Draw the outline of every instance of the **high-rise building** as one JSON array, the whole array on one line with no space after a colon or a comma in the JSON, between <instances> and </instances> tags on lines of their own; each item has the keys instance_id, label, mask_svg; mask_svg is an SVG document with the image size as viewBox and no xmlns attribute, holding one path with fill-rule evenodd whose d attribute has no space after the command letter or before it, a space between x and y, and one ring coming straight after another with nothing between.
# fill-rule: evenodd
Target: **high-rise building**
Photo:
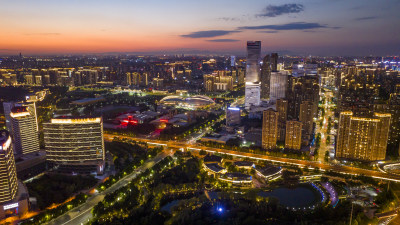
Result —
<instances>
[{"instance_id":1,"label":"high-rise building","mask_svg":"<svg viewBox=\"0 0 400 225\"><path fill-rule=\"evenodd\" d=\"M235 67L236 63L236 57L235 56L231 56L230 59L230 63L231 67Z\"/></svg>"},{"instance_id":2,"label":"high-rise building","mask_svg":"<svg viewBox=\"0 0 400 225\"><path fill-rule=\"evenodd\" d=\"M278 126L279 114L277 111L270 109L263 111L263 115L262 136L262 148L265 149L272 149L276 148L276 145L278 137Z\"/></svg>"},{"instance_id":3,"label":"high-rise building","mask_svg":"<svg viewBox=\"0 0 400 225\"><path fill-rule=\"evenodd\" d=\"M261 69L261 94L260 98L262 99L269 100L270 96L270 88L271 70L271 62L270 57L268 54L264 57L263 62Z\"/></svg>"},{"instance_id":4,"label":"high-rise building","mask_svg":"<svg viewBox=\"0 0 400 225\"><path fill-rule=\"evenodd\" d=\"M278 99L276 103L276 109L278 112L279 117L278 122L278 140L280 141L284 141L285 137L287 116L288 108L288 101L284 99Z\"/></svg>"},{"instance_id":5,"label":"high-rise building","mask_svg":"<svg viewBox=\"0 0 400 225\"><path fill-rule=\"evenodd\" d=\"M233 79L231 76L227 76L223 75L226 73L215 73L211 74L207 74L203 76L204 82L203 80L204 88L207 92L219 91L222 91L233 90Z\"/></svg>"},{"instance_id":6,"label":"high-rise building","mask_svg":"<svg viewBox=\"0 0 400 225\"><path fill-rule=\"evenodd\" d=\"M141 78L139 73L135 72L129 73L131 72L127 72L126 75L126 81L127 85L132 85L139 86L141 82Z\"/></svg>"},{"instance_id":7,"label":"high-rise building","mask_svg":"<svg viewBox=\"0 0 400 225\"><path fill-rule=\"evenodd\" d=\"M388 142L393 145L399 144L400 142L400 94L396 94L392 93L389 100L387 104L374 104L374 108L373 110L374 112L385 113L390 113L391 115L391 121L389 133L389 137Z\"/></svg>"},{"instance_id":8,"label":"high-rise building","mask_svg":"<svg viewBox=\"0 0 400 225\"><path fill-rule=\"evenodd\" d=\"M140 75L140 85L146 87L148 86L148 74L149 73L145 72L141 74Z\"/></svg>"},{"instance_id":9,"label":"high-rise building","mask_svg":"<svg viewBox=\"0 0 400 225\"><path fill-rule=\"evenodd\" d=\"M156 88L162 88L163 86L163 79L161 78L153 78L153 87Z\"/></svg>"},{"instance_id":10,"label":"high-rise building","mask_svg":"<svg viewBox=\"0 0 400 225\"><path fill-rule=\"evenodd\" d=\"M0 204L10 201L14 199L16 195L18 190L18 186L16 170L15 161L12 146L12 141L9 132L5 130L1 130L0 133L0 191Z\"/></svg>"},{"instance_id":11,"label":"high-rise building","mask_svg":"<svg viewBox=\"0 0 400 225\"><path fill-rule=\"evenodd\" d=\"M291 120L286 122L286 131L285 144L285 148L290 149L296 150L300 150L301 149L302 133L302 123L298 121L294 120Z\"/></svg>"},{"instance_id":12,"label":"high-rise building","mask_svg":"<svg viewBox=\"0 0 400 225\"><path fill-rule=\"evenodd\" d=\"M353 116L353 112L347 111L340 113L338 135L336 146L336 157L362 160L367 161L384 160L386 156L386 150L387 146L391 115L389 114L375 113L372 118L364 117L357 117Z\"/></svg>"},{"instance_id":13,"label":"high-rise building","mask_svg":"<svg viewBox=\"0 0 400 225\"><path fill-rule=\"evenodd\" d=\"M245 83L245 72L244 68L240 67L238 68L237 69L237 81L239 85L241 85Z\"/></svg>"},{"instance_id":14,"label":"high-rise building","mask_svg":"<svg viewBox=\"0 0 400 225\"><path fill-rule=\"evenodd\" d=\"M260 64L259 64L261 52L261 41L247 41L247 59L246 66L245 89L245 108L248 109L253 105L260 105L260 80L259 76L260 70Z\"/></svg>"},{"instance_id":15,"label":"high-rise building","mask_svg":"<svg viewBox=\"0 0 400 225\"><path fill-rule=\"evenodd\" d=\"M3 102L3 106L4 114L6 122L6 127L8 131L12 134L12 124L11 119L12 121L11 114L12 108L19 106L27 106L30 111L31 115L35 117L36 125L36 129L38 132L37 120L36 105L35 101L33 101L31 100L31 96L27 96L26 102Z\"/></svg>"},{"instance_id":16,"label":"high-rise building","mask_svg":"<svg viewBox=\"0 0 400 225\"><path fill-rule=\"evenodd\" d=\"M25 80L25 84L29 85L33 85L34 83L34 76L31 74L27 74L25 75L24 76Z\"/></svg>"},{"instance_id":17,"label":"high-rise building","mask_svg":"<svg viewBox=\"0 0 400 225\"><path fill-rule=\"evenodd\" d=\"M276 102L277 99L281 99L286 97L286 93L288 85L288 76L287 71L280 71L278 72L271 72L270 81L270 91L269 95L270 101L275 102Z\"/></svg>"},{"instance_id":18,"label":"high-rise building","mask_svg":"<svg viewBox=\"0 0 400 225\"><path fill-rule=\"evenodd\" d=\"M318 64L316 63L308 63L304 64L303 62L299 63L300 62L295 62L297 63L293 63L292 68L292 74L294 77L309 76L313 76L317 75L318 71Z\"/></svg>"},{"instance_id":19,"label":"high-rise building","mask_svg":"<svg viewBox=\"0 0 400 225\"><path fill-rule=\"evenodd\" d=\"M271 53L271 68L273 72L277 72L278 70L278 53Z\"/></svg>"},{"instance_id":20,"label":"high-rise building","mask_svg":"<svg viewBox=\"0 0 400 225\"><path fill-rule=\"evenodd\" d=\"M235 126L240 125L241 121L241 113L240 108L234 107L228 107L226 110L226 126Z\"/></svg>"},{"instance_id":21,"label":"high-rise building","mask_svg":"<svg viewBox=\"0 0 400 225\"><path fill-rule=\"evenodd\" d=\"M126 75L126 84L128 85L132 85L132 78L131 73L127 72Z\"/></svg>"},{"instance_id":22,"label":"high-rise building","mask_svg":"<svg viewBox=\"0 0 400 225\"><path fill-rule=\"evenodd\" d=\"M57 118L53 119L48 123L44 123L44 137L46 152L46 160L57 167L61 172L74 173L89 173L96 172L102 175L104 167L105 155L103 136L103 123L101 117L95 118Z\"/></svg>"},{"instance_id":23,"label":"high-rise building","mask_svg":"<svg viewBox=\"0 0 400 225\"><path fill-rule=\"evenodd\" d=\"M16 106L12 108L10 113L12 128L15 152L17 154L26 154L39 151L40 150L39 145L38 129L36 117L36 113L34 111L34 102L32 107L31 104L27 106Z\"/></svg>"},{"instance_id":24,"label":"high-rise building","mask_svg":"<svg viewBox=\"0 0 400 225\"><path fill-rule=\"evenodd\" d=\"M10 116L12 108L14 107L16 103L14 102L3 102L3 107L5 119L6 126L7 130L11 132L12 134L12 129L11 116Z\"/></svg>"},{"instance_id":25,"label":"high-rise building","mask_svg":"<svg viewBox=\"0 0 400 225\"><path fill-rule=\"evenodd\" d=\"M313 126L314 110L314 106L312 102L310 101L303 101L300 105L300 110L299 121L302 122L303 126L303 134L308 140L311 135L312 135L313 131Z\"/></svg>"},{"instance_id":26,"label":"high-rise building","mask_svg":"<svg viewBox=\"0 0 400 225\"><path fill-rule=\"evenodd\" d=\"M314 117L316 117L317 110L319 98L319 84L318 77L314 76L304 76L302 77L292 77L289 79L289 83L287 91L287 98L289 101L288 116L292 119L298 119L300 114L300 104L304 101L309 101L313 102L313 107Z\"/></svg>"}]
</instances>

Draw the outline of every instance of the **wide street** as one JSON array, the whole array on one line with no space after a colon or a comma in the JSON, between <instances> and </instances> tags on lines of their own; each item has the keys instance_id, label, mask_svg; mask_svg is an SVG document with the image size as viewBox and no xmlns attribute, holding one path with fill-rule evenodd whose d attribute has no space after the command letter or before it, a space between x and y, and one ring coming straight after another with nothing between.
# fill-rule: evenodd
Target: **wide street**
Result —
<instances>
[{"instance_id":1,"label":"wide street","mask_svg":"<svg viewBox=\"0 0 400 225\"><path fill-rule=\"evenodd\" d=\"M83 204L71 210L59 217L46 224L53 225L77 225L84 224L93 217L91 211L93 207L103 200L106 194L111 193L126 185L139 174L149 168L150 168L166 157L172 153L170 152L164 151L153 158L146 161L143 165L138 168L132 173L124 177L116 183L101 193L100 194L96 194L92 196Z\"/></svg>"},{"instance_id":2,"label":"wide street","mask_svg":"<svg viewBox=\"0 0 400 225\"><path fill-rule=\"evenodd\" d=\"M336 132L333 125L335 117L334 118L334 113L332 109L335 105L330 101L333 97L333 92L328 89L323 89L326 91L320 94L324 97L325 97L325 103L321 106L323 107L325 111L325 115L324 116L320 115L321 117L317 120L316 124L315 134L321 133L321 140L320 147L318 151L318 160L319 160L323 161L325 157L326 151L333 153L333 144L335 140L335 136L331 134ZM327 131L329 120L328 118L332 118L332 124L331 131L329 134ZM327 139L329 135L330 139L330 143L327 143ZM322 126L319 125L319 121L318 120L322 120Z\"/></svg>"},{"instance_id":3,"label":"wide street","mask_svg":"<svg viewBox=\"0 0 400 225\"><path fill-rule=\"evenodd\" d=\"M281 163L288 164L297 165L303 167L307 167L318 168L324 170L330 170L341 173L356 175L363 175L379 179L389 180L397 182L400 182L400 175L392 174L379 171L363 169L356 167L354 167L336 164L325 163L322 161L312 161L287 158L265 155L243 152L208 147L180 142L172 141L163 141L144 139L126 136L105 134L104 135L105 140L111 141L114 137L133 139L131 140L146 142L150 144L161 145L170 147L178 149L182 149L194 151L198 151L203 150L209 152L214 152L223 153L234 156L238 157L251 158L259 160L264 160Z\"/></svg>"}]
</instances>

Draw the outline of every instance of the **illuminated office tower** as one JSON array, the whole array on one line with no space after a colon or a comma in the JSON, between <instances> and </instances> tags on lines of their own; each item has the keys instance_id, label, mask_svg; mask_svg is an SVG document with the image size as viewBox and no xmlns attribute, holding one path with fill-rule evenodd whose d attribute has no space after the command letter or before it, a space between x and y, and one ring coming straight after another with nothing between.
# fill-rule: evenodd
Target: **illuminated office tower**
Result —
<instances>
[{"instance_id":1,"label":"illuminated office tower","mask_svg":"<svg viewBox=\"0 0 400 225\"><path fill-rule=\"evenodd\" d=\"M0 191L0 204L10 201L14 199L16 195L18 190L18 186L14 156L12 146L12 141L9 132L5 130L1 130L0 133Z\"/></svg>"},{"instance_id":2,"label":"illuminated office tower","mask_svg":"<svg viewBox=\"0 0 400 225\"><path fill-rule=\"evenodd\" d=\"M284 141L286 129L285 130L286 125L288 108L288 100L282 99L278 99L276 103L276 109L278 112L279 117L278 122L278 140L280 141Z\"/></svg>"},{"instance_id":3,"label":"illuminated office tower","mask_svg":"<svg viewBox=\"0 0 400 225\"><path fill-rule=\"evenodd\" d=\"M241 113L240 108L232 107L228 107L226 110L226 126L235 126L240 125L241 121Z\"/></svg>"},{"instance_id":4,"label":"illuminated office tower","mask_svg":"<svg viewBox=\"0 0 400 225\"><path fill-rule=\"evenodd\" d=\"M278 72L271 72L270 81L270 94L269 92L270 101L275 102L276 102L277 99L285 98L288 85L288 75L287 71L280 71Z\"/></svg>"},{"instance_id":5,"label":"illuminated office tower","mask_svg":"<svg viewBox=\"0 0 400 225\"><path fill-rule=\"evenodd\" d=\"M299 121L303 123L303 135L309 136L312 135L313 131L313 119L314 111L313 113L314 107L314 106L312 102L310 101L303 101L300 105L300 110Z\"/></svg>"},{"instance_id":6,"label":"illuminated office tower","mask_svg":"<svg viewBox=\"0 0 400 225\"><path fill-rule=\"evenodd\" d=\"M386 156L386 152L391 116L390 114L377 113L376 112L372 118L360 117L355 117L352 112L348 111L340 113L338 135L336 146L336 157L341 158L358 159L367 161L384 160Z\"/></svg>"},{"instance_id":7,"label":"illuminated office tower","mask_svg":"<svg viewBox=\"0 0 400 225\"><path fill-rule=\"evenodd\" d=\"M51 122L44 124L44 137L46 152L46 160L58 168L59 171L69 173L90 173L97 172L97 174L102 174L104 168L105 154L103 136L103 123L101 117L95 118L59 118L51 119Z\"/></svg>"},{"instance_id":8,"label":"illuminated office tower","mask_svg":"<svg viewBox=\"0 0 400 225\"><path fill-rule=\"evenodd\" d=\"M302 131L302 123L298 121L295 120L294 120L287 121L286 126L286 127L285 148L290 149L296 150L300 150L301 149Z\"/></svg>"},{"instance_id":9,"label":"illuminated office tower","mask_svg":"<svg viewBox=\"0 0 400 225\"><path fill-rule=\"evenodd\" d=\"M36 119L36 115L34 111L34 103L27 106L16 106L12 108L10 113L12 128L14 143L15 153L20 155L21 154L25 155L26 154L39 151L40 150L39 145L38 128Z\"/></svg>"},{"instance_id":10,"label":"illuminated office tower","mask_svg":"<svg viewBox=\"0 0 400 225\"><path fill-rule=\"evenodd\" d=\"M263 62L261 69L261 93L260 98L262 99L269 100L270 96L270 88L271 70L271 62L270 57L268 54L264 57Z\"/></svg>"},{"instance_id":11,"label":"illuminated office tower","mask_svg":"<svg viewBox=\"0 0 400 225\"><path fill-rule=\"evenodd\" d=\"M245 108L248 109L253 105L260 105L260 80L259 76L260 70L260 65L259 65L261 50L261 41L247 41L247 57L246 66L245 89Z\"/></svg>"},{"instance_id":12,"label":"illuminated office tower","mask_svg":"<svg viewBox=\"0 0 400 225\"><path fill-rule=\"evenodd\" d=\"M278 124L279 116L277 111L270 109L263 111L263 115L262 136L262 148L265 149L272 149L276 148L276 146L278 135Z\"/></svg>"},{"instance_id":13,"label":"illuminated office tower","mask_svg":"<svg viewBox=\"0 0 400 225\"><path fill-rule=\"evenodd\" d=\"M36 106L35 102L24 103L20 102L3 102L3 106L4 114L6 122L6 127L8 131L12 134L11 112L12 108L16 107L17 106L28 106L28 110L29 108L30 110L31 115L35 117L36 125L36 129L38 132ZM27 102L29 101L28 98L30 96L27 96Z\"/></svg>"}]
</instances>

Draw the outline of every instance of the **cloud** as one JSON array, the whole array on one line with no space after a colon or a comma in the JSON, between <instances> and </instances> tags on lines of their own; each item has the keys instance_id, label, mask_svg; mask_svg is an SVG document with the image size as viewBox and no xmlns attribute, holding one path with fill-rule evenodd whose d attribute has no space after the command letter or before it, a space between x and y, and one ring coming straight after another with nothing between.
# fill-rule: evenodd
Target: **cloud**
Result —
<instances>
[{"instance_id":1,"label":"cloud","mask_svg":"<svg viewBox=\"0 0 400 225\"><path fill-rule=\"evenodd\" d=\"M272 33L270 34L274 33L278 33L278 31L260 31L257 33Z\"/></svg>"},{"instance_id":2,"label":"cloud","mask_svg":"<svg viewBox=\"0 0 400 225\"><path fill-rule=\"evenodd\" d=\"M205 31L201 31L193 32L189 34L183 35L181 35L181 37L190 38L208 38L222 36L233 33L239 32L241 31L223 30L209 30Z\"/></svg>"},{"instance_id":3,"label":"cloud","mask_svg":"<svg viewBox=\"0 0 400 225\"><path fill-rule=\"evenodd\" d=\"M233 39L213 39L211 40L206 40L209 42L237 42L241 40Z\"/></svg>"},{"instance_id":4,"label":"cloud","mask_svg":"<svg viewBox=\"0 0 400 225\"><path fill-rule=\"evenodd\" d=\"M24 35L29 36L34 36L32 35L39 36L54 36L61 35L61 33L27 33Z\"/></svg>"},{"instance_id":5,"label":"cloud","mask_svg":"<svg viewBox=\"0 0 400 225\"><path fill-rule=\"evenodd\" d=\"M221 17L217 18L218 20L227 21L227 22L230 21L239 21L240 19L239 18L231 17Z\"/></svg>"},{"instance_id":6,"label":"cloud","mask_svg":"<svg viewBox=\"0 0 400 225\"><path fill-rule=\"evenodd\" d=\"M371 20L378 19L379 17L374 16L370 16L368 17L363 17L355 18L354 20L358 21Z\"/></svg>"},{"instance_id":7,"label":"cloud","mask_svg":"<svg viewBox=\"0 0 400 225\"><path fill-rule=\"evenodd\" d=\"M291 23L276 25L271 25L251 26L246 26L240 27L237 29L246 30L272 30L276 31L285 30L307 30L323 28L339 29L339 27L329 27L325 25L317 23L297 22L293 23Z\"/></svg>"},{"instance_id":8,"label":"cloud","mask_svg":"<svg viewBox=\"0 0 400 225\"><path fill-rule=\"evenodd\" d=\"M304 6L301 4L284 4L282 5L269 5L265 8L264 9L262 13L257 15L257 16L264 17L274 17L286 14L294 13L298 13L304 11Z\"/></svg>"},{"instance_id":9,"label":"cloud","mask_svg":"<svg viewBox=\"0 0 400 225\"><path fill-rule=\"evenodd\" d=\"M354 6L356 7L351 7L350 10L359 10L363 8L362 6Z\"/></svg>"}]
</instances>

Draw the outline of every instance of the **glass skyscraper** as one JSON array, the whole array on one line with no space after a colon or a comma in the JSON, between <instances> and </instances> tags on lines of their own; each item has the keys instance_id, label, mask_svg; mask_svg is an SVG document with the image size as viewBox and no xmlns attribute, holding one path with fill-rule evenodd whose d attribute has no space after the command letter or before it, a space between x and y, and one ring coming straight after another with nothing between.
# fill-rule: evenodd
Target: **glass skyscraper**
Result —
<instances>
[{"instance_id":1,"label":"glass skyscraper","mask_svg":"<svg viewBox=\"0 0 400 225\"><path fill-rule=\"evenodd\" d=\"M261 41L247 41L247 57L246 66L245 89L245 108L248 109L253 105L260 105L260 64L259 64L261 52Z\"/></svg>"}]
</instances>

